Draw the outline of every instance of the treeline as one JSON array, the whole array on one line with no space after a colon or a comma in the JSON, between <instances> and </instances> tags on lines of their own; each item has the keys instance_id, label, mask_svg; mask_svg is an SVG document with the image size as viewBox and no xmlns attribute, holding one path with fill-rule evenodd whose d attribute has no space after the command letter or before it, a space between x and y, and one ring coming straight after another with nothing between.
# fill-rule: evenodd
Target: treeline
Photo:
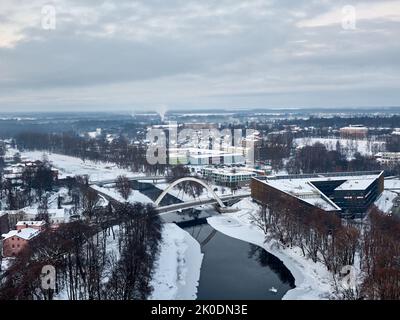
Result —
<instances>
[{"instance_id":1,"label":"treeline","mask_svg":"<svg viewBox=\"0 0 400 320\"><path fill-rule=\"evenodd\" d=\"M388 152L400 152L400 135L393 135L387 140L387 144L386 147Z\"/></svg>"},{"instance_id":2,"label":"treeline","mask_svg":"<svg viewBox=\"0 0 400 320\"><path fill-rule=\"evenodd\" d=\"M262 228L268 240L275 239L285 246L291 247L296 246L300 247L304 256L311 258L315 262L321 262L331 271L336 274L340 271L342 266L354 264L356 250L359 245L359 230L351 225L346 226L341 223L341 219L335 214L327 213L317 208L311 208L308 212L294 199L292 200L268 193L266 194L268 206L262 206L261 210L255 215L253 220L258 226ZM282 202L286 205L282 208Z\"/></svg>"},{"instance_id":3,"label":"treeline","mask_svg":"<svg viewBox=\"0 0 400 320\"><path fill-rule=\"evenodd\" d=\"M391 174L395 175L400 174L400 164L394 165L382 165L373 157L364 156L359 153L355 153L352 159L348 160L345 155L341 152L341 148L339 144L335 150L328 150L325 145L318 142L313 145L304 147L297 150L294 156L286 165L287 171L292 174L305 173L337 172L364 171L381 170L385 170L386 174Z\"/></svg>"},{"instance_id":4,"label":"treeline","mask_svg":"<svg viewBox=\"0 0 400 320\"><path fill-rule=\"evenodd\" d=\"M17 210L30 205L35 202L40 202L44 194L52 190L55 184L54 176L50 166L46 161L34 167L25 167L23 171L18 185L12 184L10 180L4 179L1 170L0 173L0 209L5 209L1 207L2 200L5 199L4 203L7 210Z\"/></svg>"},{"instance_id":5,"label":"treeline","mask_svg":"<svg viewBox=\"0 0 400 320\"><path fill-rule=\"evenodd\" d=\"M0 141L0 172L1 174L5 166L4 156L6 151L5 144Z\"/></svg>"},{"instance_id":6,"label":"treeline","mask_svg":"<svg viewBox=\"0 0 400 320\"><path fill-rule=\"evenodd\" d=\"M145 124L124 115L106 114L86 114L82 113L68 114L54 114L48 113L41 115L30 115L33 119L26 118L18 116L7 119L0 119L0 138L10 138L24 132L47 133L59 133L71 131L82 132L93 131L101 127L104 131L112 133L120 132L135 138L138 131L144 131L150 120Z\"/></svg>"},{"instance_id":7,"label":"treeline","mask_svg":"<svg viewBox=\"0 0 400 320\"><path fill-rule=\"evenodd\" d=\"M30 241L29 249L18 255L7 271L0 285L0 299L7 300L48 300L56 298L75 300L105 300L109 299L117 300L145 299L153 292L150 283L155 261L158 255L162 226L159 216L152 206L137 204L120 205L114 212L110 213L109 219L104 219L104 215L101 223L94 223L93 220L78 221L60 225L58 229L48 229ZM48 265L56 267L56 290L43 288L40 275L43 267Z\"/></svg>"},{"instance_id":8,"label":"treeline","mask_svg":"<svg viewBox=\"0 0 400 320\"><path fill-rule=\"evenodd\" d=\"M267 139L263 139L260 145L256 148L256 152L255 156L257 160L262 161L270 161L271 165L274 170L279 170L283 168L283 159L289 157L293 146L293 137L290 133L285 135L267 136Z\"/></svg>"},{"instance_id":9,"label":"treeline","mask_svg":"<svg viewBox=\"0 0 400 320\"><path fill-rule=\"evenodd\" d=\"M282 120L279 124L286 125L296 125L310 127L328 127L339 128L344 127L350 125L354 125L361 124L368 127L392 128L396 128L400 122L400 115L386 116L388 117L380 116L371 116L349 117L341 117L337 116L331 117L320 117L312 116L307 119L292 119Z\"/></svg>"},{"instance_id":10,"label":"treeline","mask_svg":"<svg viewBox=\"0 0 400 320\"><path fill-rule=\"evenodd\" d=\"M16 136L17 143L20 150L44 150L71 156L77 157L83 160L89 160L116 163L119 167L128 168L135 172L145 172L151 174L163 173L167 169L165 165L158 164L154 165L149 164L146 158L146 146L132 143L127 139L121 136L117 139L109 141L104 138L88 139L77 135L73 133L51 134L29 132L25 132Z\"/></svg>"},{"instance_id":11,"label":"treeline","mask_svg":"<svg viewBox=\"0 0 400 320\"><path fill-rule=\"evenodd\" d=\"M365 223L360 225L342 221L337 215L327 213L317 209L306 211L298 205L297 201L279 198L275 194L268 199L269 206L263 206L252 219L265 233L267 242L273 239L285 247L299 247L305 257L324 264L328 270L332 272L336 287L336 297L341 299L400 300L400 220L396 217L388 216L374 207L371 211ZM361 272L358 276L354 274L353 283L346 287L340 281L342 275L343 267L351 266L355 268L357 263ZM286 204L284 208L280 205L284 200Z\"/></svg>"},{"instance_id":12,"label":"treeline","mask_svg":"<svg viewBox=\"0 0 400 320\"><path fill-rule=\"evenodd\" d=\"M375 209L370 215L370 225L366 227L363 239L363 247L361 265L365 275L362 285L361 290L361 295L367 299L396 300L400 300L400 220L396 217L388 216Z\"/></svg>"}]
</instances>

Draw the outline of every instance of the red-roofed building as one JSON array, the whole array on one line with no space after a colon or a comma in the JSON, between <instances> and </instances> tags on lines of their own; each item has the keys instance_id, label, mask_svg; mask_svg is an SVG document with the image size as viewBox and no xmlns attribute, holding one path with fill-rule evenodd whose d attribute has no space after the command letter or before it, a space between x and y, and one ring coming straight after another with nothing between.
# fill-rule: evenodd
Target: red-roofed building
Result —
<instances>
[{"instance_id":1,"label":"red-roofed building","mask_svg":"<svg viewBox=\"0 0 400 320\"><path fill-rule=\"evenodd\" d=\"M2 255L5 257L15 257L29 245L29 242L43 231L45 225L45 221L19 221L16 226L16 230L12 230L5 234L2 234L3 242L3 250Z\"/></svg>"}]
</instances>

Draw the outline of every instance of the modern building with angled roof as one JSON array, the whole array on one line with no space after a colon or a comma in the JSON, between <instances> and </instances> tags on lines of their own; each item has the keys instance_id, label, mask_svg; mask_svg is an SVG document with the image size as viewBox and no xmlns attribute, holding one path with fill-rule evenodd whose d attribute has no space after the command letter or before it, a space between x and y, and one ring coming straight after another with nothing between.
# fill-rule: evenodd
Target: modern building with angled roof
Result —
<instances>
[{"instance_id":1,"label":"modern building with angled roof","mask_svg":"<svg viewBox=\"0 0 400 320\"><path fill-rule=\"evenodd\" d=\"M285 198L296 199L300 205L306 210L309 208L317 208L327 212L339 213L343 217L363 217L374 202L384 190L384 171L374 171L372 172L321 173L317 174L283 175L276 176L258 177L253 178L251 182L251 190L253 199L265 205L274 197L279 197L283 200L281 206L285 206Z\"/></svg>"}]
</instances>

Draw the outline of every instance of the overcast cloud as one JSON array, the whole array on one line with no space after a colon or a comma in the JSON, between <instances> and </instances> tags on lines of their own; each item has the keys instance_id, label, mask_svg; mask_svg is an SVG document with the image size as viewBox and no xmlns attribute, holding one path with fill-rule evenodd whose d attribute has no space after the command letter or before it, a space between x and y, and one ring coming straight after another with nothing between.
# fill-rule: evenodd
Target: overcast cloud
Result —
<instances>
[{"instance_id":1,"label":"overcast cloud","mask_svg":"<svg viewBox=\"0 0 400 320\"><path fill-rule=\"evenodd\" d=\"M262 0L239 1L235 0L150 0L136 1L58 0L52 1L30 0L0 0L0 111L34 110L87 110L130 111L160 108L309 107L376 106L400 106L400 1L366 0L362 1ZM43 5L53 5L56 13L56 27L53 31L42 28ZM356 9L356 29L343 29L342 22L345 16L342 10L347 4Z\"/></svg>"}]
</instances>

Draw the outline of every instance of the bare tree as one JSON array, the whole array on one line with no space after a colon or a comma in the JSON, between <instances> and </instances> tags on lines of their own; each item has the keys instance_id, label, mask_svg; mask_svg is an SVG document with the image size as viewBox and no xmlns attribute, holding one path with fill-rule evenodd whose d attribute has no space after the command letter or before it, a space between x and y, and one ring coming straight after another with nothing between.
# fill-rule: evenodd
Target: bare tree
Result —
<instances>
[{"instance_id":1,"label":"bare tree","mask_svg":"<svg viewBox=\"0 0 400 320\"><path fill-rule=\"evenodd\" d=\"M38 213L36 217L36 220L40 221L44 220L47 223L49 223L50 219L49 220L48 206L48 202L49 198L47 194L44 196L43 196L38 207Z\"/></svg>"},{"instance_id":2,"label":"bare tree","mask_svg":"<svg viewBox=\"0 0 400 320\"><path fill-rule=\"evenodd\" d=\"M127 201L132 191L131 185L129 179L125 176L121 175L117 177L116 184L116 188L123 198Z\"/></svg>"},{"instance_id":3,"label":"bare tree","mask_svg":"<svg viewBox=\"0 0 400 320\"><path fill-rule=\"evenodd\" d=\"M92 218L95 210L98 206L100 199L96 191L89 187L84 186L82 192L82 199L83 213L89 217L90 218Z\"/></svg>"}]
</instances>

